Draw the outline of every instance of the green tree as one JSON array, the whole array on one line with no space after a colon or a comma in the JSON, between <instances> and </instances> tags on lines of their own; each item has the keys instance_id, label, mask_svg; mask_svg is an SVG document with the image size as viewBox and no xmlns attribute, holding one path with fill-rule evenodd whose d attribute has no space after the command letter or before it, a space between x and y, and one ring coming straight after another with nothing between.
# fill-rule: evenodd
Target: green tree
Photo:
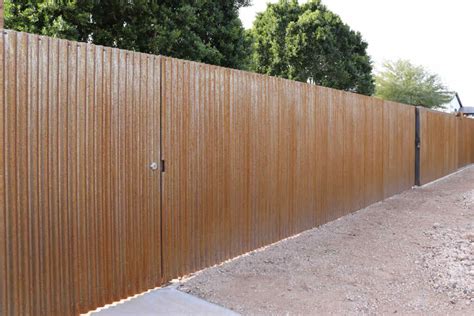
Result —
<instances>
[{"instance_id":1,"label":"green tree","mask_svg":"<svg viewBox=\"0 0 474 316\"><path fill-rule=\"evenodd\" d=\"M26 32L74 40L79 40L84 36L80 33L89 20L90 14L90 6L80 6L74 1L66 1L62 2L56 1L27 1L5 0L5 28Z\"/></svg>"},{"instance_id":2,"label":"green tree","mask_svg":"<svg viewBox=\"0 0 474 316\"><path fill-rule=\"evenodd\" d=\"M429 108L443 107L443 104L449 103L453 99L454 94L448 90L442 83L438 75L430 73L421 66L416 66L405 60L399 60L394 62L386 62L383 66L383 70L375 76L376 80L376 96L384 99L417 106L423 106Z\"/></svg>"},{"instance_id":3,"label":"green tree","mask_svg":"<svg viewBox=\"0 0 474 316\"><path fill-rule=\"evenodd\" d=\"M73 40L155 54L161 54L179 58L242 69L247 68L251 48L238 15L238 8L249 5L249 0L133 0L126 1L108 0L37 1L28 0L6 0L5 23L7 28Z\"/></svg>"},{"instance_id":4,"label":"green tree","mask_svg":"<svg viewBox=\"0 0 474 316\"><path fill-rule=\"evenodd\" d=\"M306 3L299 5L297 0L281 0L277 3L268 5L267 10L258 15L250 33L253 40L253 56L251 68L257 72L305 82L310 82L321 85L355 92L370 95L374 92L374 85L372 73L372 63L366 51L367 44L359 33L352 30L335 14L322 5L320 0L311 0Z\"/></svg>"}]
</instances>

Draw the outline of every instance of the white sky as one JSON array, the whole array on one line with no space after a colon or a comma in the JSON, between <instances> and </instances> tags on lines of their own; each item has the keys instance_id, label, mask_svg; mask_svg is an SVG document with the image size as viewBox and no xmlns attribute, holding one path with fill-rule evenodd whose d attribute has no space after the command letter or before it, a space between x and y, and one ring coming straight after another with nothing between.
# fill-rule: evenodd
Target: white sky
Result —
<instances>
[{"instance_id":1,"label":"white sky","mask_svg":"<svg viewBox=\"0 0 474 316\"><path fill-rule=\"evenodd\" d=\"M332 11L339 15L352 29L360 32L368 45L368 51L377 69L384 60L407 59L416 64L425 66L429 71L439 74L444 83L451 89L459 93L464 106L474 106L474 19L472 15L474 11L474 2L469 0L327 0L321 1ZM265 10L267 2L278 2L274 0L253 0L253 6L240 9L240 17L245 27L250 28L257 12L261 12Z\"/></svg>"}]
</instances>

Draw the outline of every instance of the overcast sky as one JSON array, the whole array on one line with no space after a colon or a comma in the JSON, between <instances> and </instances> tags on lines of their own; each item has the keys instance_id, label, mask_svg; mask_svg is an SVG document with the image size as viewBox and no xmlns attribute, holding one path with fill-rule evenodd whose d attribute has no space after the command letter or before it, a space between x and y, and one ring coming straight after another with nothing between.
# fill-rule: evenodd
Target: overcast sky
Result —
<instances>
[{"instance_id":1,"label":"overcast sky","mask_svg":"<svg viewBox=\"0 0 474 316\"><path fill-rule=\"evenodd\" d=\"M368 52L375 64L376 68L385 60L407 59L415 64L424 65L429 71L438 73L448 88L459 93L464 106L474 106L474 17L474 2L469 0L345 0L323 0L322 2L332 11L339 15L351 28L361 33L368 44ZM257 12L265 11L267 2L278 2L275 0L253 0L253 6L241 9L240 16L245 28L250 28Z\"/></svg>"}]
</instances>

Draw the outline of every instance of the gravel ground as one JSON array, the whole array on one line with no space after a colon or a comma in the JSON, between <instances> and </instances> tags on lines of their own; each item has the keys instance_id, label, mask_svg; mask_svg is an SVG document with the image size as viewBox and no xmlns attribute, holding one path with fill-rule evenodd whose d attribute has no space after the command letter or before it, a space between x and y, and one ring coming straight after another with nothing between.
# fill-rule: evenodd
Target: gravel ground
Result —
<instances>
[{"instance_id":1,"label":"gravel ground","mask_svg":"<svg viewBox=\"0 0 474 316\"><path fill-rule=\"evenodd\" d=\"M181 282L179 289L246 315L265 314L398 314L474 315L474 166L449 177L424 187L410 190L335 221L225 263L202 271Z\"/></svg>"}]
</instances>

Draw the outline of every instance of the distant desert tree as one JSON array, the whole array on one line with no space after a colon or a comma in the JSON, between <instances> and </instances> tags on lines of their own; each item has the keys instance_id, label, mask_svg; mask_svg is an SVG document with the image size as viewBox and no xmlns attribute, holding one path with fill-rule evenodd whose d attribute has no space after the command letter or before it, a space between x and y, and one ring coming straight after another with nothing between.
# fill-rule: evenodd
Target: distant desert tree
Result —
<instances>
[{"instance_id":1,"label":"distant desert tree","mask_svg":"<svg viewBox=\"0 0 474 316\"><path fill-rule=\"evenodd\" d=\"M376 96L384 99L412 105L419 106L423 106L429 108L442 108L444 104L449 103L454 96L452 92L448 91L437 74L430 73L421 66L412 65L408 60L397 60L383 63L383 70L375 75L376 89Z\"/></svg>"}]
</instances>

